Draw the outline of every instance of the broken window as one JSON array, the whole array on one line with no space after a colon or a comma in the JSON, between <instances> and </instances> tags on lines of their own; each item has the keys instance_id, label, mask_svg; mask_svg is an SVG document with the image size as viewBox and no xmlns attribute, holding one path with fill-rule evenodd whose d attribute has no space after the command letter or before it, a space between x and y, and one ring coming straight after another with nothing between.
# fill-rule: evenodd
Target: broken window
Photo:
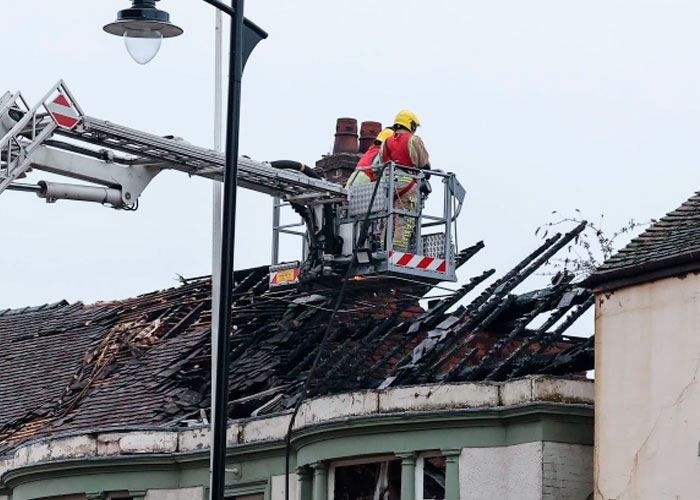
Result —
<instances>
[{"instance_id":1,"label":"broken window","mask_svg":"<svg viewBox=\"0 0 700 500\"><path fill-rule=\"evenodd\" d=\"M386 461L334 466L333 500L400 500L401 484L401 461L394 459Z\"/></svg>"},{"instance_id":2,"label":"broken window","mask_svg":"<svg viewBox=\"0 0 700 500\"><path fill-rule=\"evenodd\" d=\"M421 498L425 500L445 500L445 484L446 462L444 456L422 456L417 463L418 479L419 483L417 488L422 494Z\"/></svg>"}]
</instances>

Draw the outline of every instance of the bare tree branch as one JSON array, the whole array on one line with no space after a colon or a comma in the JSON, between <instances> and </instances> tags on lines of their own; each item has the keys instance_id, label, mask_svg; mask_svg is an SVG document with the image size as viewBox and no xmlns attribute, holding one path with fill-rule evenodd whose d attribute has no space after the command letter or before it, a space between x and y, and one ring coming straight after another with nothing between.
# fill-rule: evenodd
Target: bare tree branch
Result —
<instances>
[{"instance_id":1,"label":"bare tree branch","mask_svg":"<svg viewBox=\"0 0 700 500\"><path fill-rule=\"evenodd\" d=\"M598 223L590 222L584 219L580 210L575 208L576 215L572 216L566 216L557 211L553 211L554 220L540 226L536 230L534 234L544 239L549 233L550 229L562 225L577 225L584 222L586 227L568 247L566 257L551 259L544 267L545 271L540 274L553 275L563 272L573 273L578 281L589 275L616 252L618 248L617 242L620 237L625 236L647 227L657 221L653 220L641 222L631 219L623 226L611 234L607 234L603 228L604 214L601 214Z\"/></svg>"}]
</instances>

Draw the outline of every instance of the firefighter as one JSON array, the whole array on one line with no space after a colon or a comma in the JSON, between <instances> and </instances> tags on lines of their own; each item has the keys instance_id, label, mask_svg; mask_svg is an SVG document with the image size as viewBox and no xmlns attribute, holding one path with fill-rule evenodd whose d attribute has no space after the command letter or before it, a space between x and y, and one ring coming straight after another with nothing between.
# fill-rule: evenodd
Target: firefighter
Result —
<instances>
[{"instance_id":1,"label":"firefighter","mask_svg":"<svg viewBox=\"0 0 700 500\"><path fill-rule=\"evenodd\" d=\"M430 169L429 156L422 139L415 134L416 130L420 123L415 113L408 110L401 110L395 117L392 135L385 140L381 148L381 162L392 161L398 165L422 169ZM403 170L397 167L395 178L394 207L402 210L415 211L417 206L418 198L417 182L415 177L416 171ZM415 218L403 215L393 214L393 249L400 251L407 251L413 235L416 222Z\"/></svg>"},{"instance_id":2,"label":"firefighter","mask_svg":"<svg viewBox=\"0 0 700 500\"><path fill-rule=\"evenodd\" d=\"M392 128L385 128L378 134L373 143L363 155L358 162L354 171L350 176L346 184L346 188L355 185L365 184L370 182L374 182L377 166L381 163L380 158L380 148L382 144L387 138L391 136L394 132Z\"/></svg>"}]
</instances>

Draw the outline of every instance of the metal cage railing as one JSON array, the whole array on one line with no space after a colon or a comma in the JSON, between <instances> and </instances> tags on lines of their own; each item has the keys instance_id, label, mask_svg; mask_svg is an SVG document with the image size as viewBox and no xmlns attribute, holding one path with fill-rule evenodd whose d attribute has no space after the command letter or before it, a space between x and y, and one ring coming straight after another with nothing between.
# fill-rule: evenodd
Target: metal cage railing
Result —
<instances>
[{"instance_id":1,"label":"metal cage railing","mask_svg":"<svg viewBox=\"0 0 700 500\"><path fill-rule=\"evenodd\" d=\"M353 224L353 241L357 241L361 221L368 217L371 229L365 241L358 244L372 252L375 262L382 263L375 267L377 272L402 273L434 279L455 280L455 245L457 238L457 221L466 193L454 174L440 171L429 171L401 166L390 162L383 166L384 171L371 208L370 203L376 184L370 183L349 187L347 214L339 219L339 224ZM442 204L438 209L427 209L426 201L432 190L428 179L440 179L442 190ZM395 228L401 219L414 221L409 240L404 237L405 245L396 246ZM415 201L407 200L400 192L410 183L415 185L408 194L415 196Z\"/></svg>"}]
</instances>

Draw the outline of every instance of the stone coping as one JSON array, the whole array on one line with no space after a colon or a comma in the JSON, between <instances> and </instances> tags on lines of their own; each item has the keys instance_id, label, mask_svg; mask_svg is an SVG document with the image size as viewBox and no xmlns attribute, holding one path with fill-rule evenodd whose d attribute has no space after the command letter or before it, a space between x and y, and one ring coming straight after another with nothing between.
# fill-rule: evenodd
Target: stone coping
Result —
<instances>
[{"instance_id":1,"label":"stone coping","mask_svg":"<svg viewBox=\"0 0 700 500\"><path fill-rule=\"evenodd\" d=\"M575 404L592 404L594 399L593 381L541 376L530 376L502 383L486 383L482 382L421 385L346 393L312 399L302 405L295 423L294 429L307 428L352 417L367 417L409 412L413 413L470 409L501 409L539 402L549 402ZM15 448L13 455L0 457L0 477L8 471L36 464L63 460L141 455L165 455L195 453L209 449L209 426L189 427L151 427L93 430L53 436L26 442ZM287 413L232 421L227 430L227 446L232 446L284 440L291 415Z\"/></svg>"}]
</instances>

